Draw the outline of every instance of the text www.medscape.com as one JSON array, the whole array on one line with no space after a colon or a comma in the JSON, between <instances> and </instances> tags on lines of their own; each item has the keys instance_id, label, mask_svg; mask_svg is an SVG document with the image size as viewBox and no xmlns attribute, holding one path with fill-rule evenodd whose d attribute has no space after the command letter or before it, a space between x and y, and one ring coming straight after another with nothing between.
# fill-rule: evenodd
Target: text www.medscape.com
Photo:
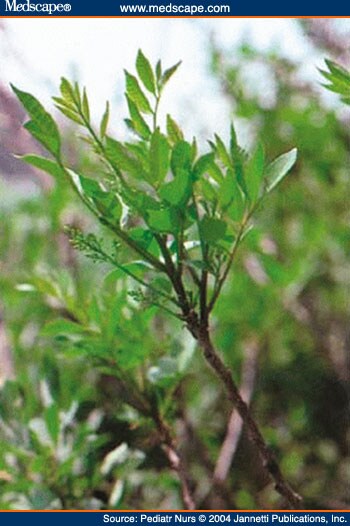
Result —
<instances>
[{"instance_id":1,"label":"text www.medscape.com","mask_svg":"<svg viewBox=\"0 0 350 526\"><path fill-rule=\"evenodd\" d=\"M172 14L196 16L194 15L215 14L224 14L228 15L230 12L230 5L198 5L192 4L182 5L169 3L167 4L154 5L136 4L137 5L123 4L120 5L120 13L127 15L133 14L140 15L163 15Z\"/></svg>"}]
</instances>

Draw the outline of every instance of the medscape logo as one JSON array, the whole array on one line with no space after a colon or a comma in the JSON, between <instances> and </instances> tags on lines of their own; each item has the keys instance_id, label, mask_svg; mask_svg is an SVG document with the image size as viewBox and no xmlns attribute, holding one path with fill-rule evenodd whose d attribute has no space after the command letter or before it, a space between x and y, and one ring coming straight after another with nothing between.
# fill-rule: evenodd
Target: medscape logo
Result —
<instances>
[{"instance_id":1,"label":"medscape logo","mask_svg":"<svg viewBox=\"0 0 350 526\"><path fill-rule=\"evenodd\" d=\"M16 0L5 0L5 12L16 12L26 14L26 13L31 14L51 15L56 13L69 12L71 11L71 4L67 3L64 4L60 3L33 3L28 0L23 1L25 2L19 2Z\"/></svg>"}]
</instances>

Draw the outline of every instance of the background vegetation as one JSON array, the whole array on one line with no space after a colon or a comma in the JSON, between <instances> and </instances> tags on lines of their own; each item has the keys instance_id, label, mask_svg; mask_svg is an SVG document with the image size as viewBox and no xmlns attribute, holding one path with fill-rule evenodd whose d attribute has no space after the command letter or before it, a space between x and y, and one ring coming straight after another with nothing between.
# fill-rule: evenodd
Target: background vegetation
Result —
<instances>
[{"instance_id":1,"label":"background vegetation","mask_svg":"<svg viewBox=\"0 0 350 526\"><path fill-rule=\"evenodd\" d=\"M107 265L98 266L73 250L62 230L65 223L92 231L95 227L70 191L10 160L9 151L33 151L33 145L20 129L24 116L5 86L1 93L1 179L0 278L2 309L0 344L2 387L0 395L0 505L3 509L156 508L181 508L177 477L171 472L154 427L136 411L138 402L99 360L97 350L117 349L121 366L130 367L131 378L147 362L147 374L161 400L176 435L186 467L196 482L195 493L199 508L280 508L283 504L262 471L259 459L225 400L222 391L177 320L172 321L153 307L140 309L127 294L133 287ZM304 79L297 64L273 51L261 53L246 42L232 52L222 49L213 42L210 51L211 72L217 80L218 94L229 101L236 127L252 141L262 136L269 160L297 145L299 151L298 162L293 174L260 212L257 225L242 247L229 281L216 308L213 328L216 345L221 349L279 461L286 476L305 498L305 508L349 508L348 386L350 371L348 313L349 302L348 217L349 116L341 102L329 103L318 86ZM345 59L346 39L317 21L304 27L304 38L328 57ZM94 165L67 126L70 160L93 174ZM91 340L94 354L90 361L79 350L79 344ZM76 337L77 319L96 331ZM37 181L37 191L26 197L29 175ZM217 491L210 491L215 471ZM236 447L221 448L228 442Z\"/></svg>"}]
</instances>

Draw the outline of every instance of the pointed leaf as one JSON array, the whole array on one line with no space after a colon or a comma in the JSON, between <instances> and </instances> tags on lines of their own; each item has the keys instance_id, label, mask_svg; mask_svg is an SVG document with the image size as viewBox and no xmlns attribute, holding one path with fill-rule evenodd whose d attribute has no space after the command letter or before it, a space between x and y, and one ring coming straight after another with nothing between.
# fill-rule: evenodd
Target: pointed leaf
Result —
<instances>
[{"instance_id":1,"label":"pointed leaf","mask_svg":"<svg viewBox=\"0 0 350 526\"><path fill-rule=\"evenodd\" d=\"M100 126L100 134L101 138L104 138L106 134L107 129L109 120L109 103L107 100L105 111L102 118Z\"/></svg>"},{"instance_id":2,"label":"pointed leaf","mask_svg":"<svg viewBox=\"0 0 350 526\"><path fill-rule=\"evenodd\" d=\"M226 171L226 175L224 179L220 185L219 192L219 201L222 208L225 209L230 205L233 200L235 193L239 192L236 179L235 178L232 169Z\"/></svg>"},{"instance_id":3,"label":"pointed leaf","mask_svg":"<svg viewBox=\"0 0 350 526\"><path fill-rule=\"evenodd\" d=\"M193 174L194 180L197 180L201 178L201 176L207 172L213 164L215 155L214 153L209 153L200 157L196 162L193 168Z\"/></svg>"},{"instance_id":4,"label":"pointed leaf","mask_svg":"<svg viewBox=\"0 0 350 526\"><path fill-rule=\"evenodd\" d=\"M171 159L171 168L175 176L180 170L187 170L189 173L191 169L191 145L185 141L179 141L175 146L172 152Z\"/></svg>"},{"instance_id":5,"label":"pointed leaf","mask_svg":"<svg viewBox=\"0 0 350 526\"><path fill-rule=\"evenodd\" d=\"M142 180L148 180L148 174L146 174L144 169L140 161L133 156L123 144L109 137L106 137L106 153L111 162L120 170L137 179Z\"/></svg>"},{"instance_id":6,"label":"pointed leaf","mask_svg":"<svg viewBox=\"0 0 350 526\"><path fill-rule=\"evenodd\" d=\"M150 93L155 94L156 91L155 80L152 68L148 60L144 55L141 50L139 50L137 56L136 62L136 66L137 72L142 82L146 88Z\"/></svg>"},{"instance_id":7,"label":"pointed leaf","mask_svg":"<svg viewBox=\"0 0 350 526\"><path fill-rule=\"evenodd\" d=\"M241 189L245 196L249 195L248 194L248 190L246 184L244 169L243 164L243 158L242 151L238 144L235 130L233 125L231 125L230 142L230 152L231 158L237 181Z\"/></svg>"},{"instance_id":8,"label":"pointed leaf","mask_svg":"<svg viewBox=\"0 0 350 526\"><path fill-rule=\"evenodd\" d=\"M85 87L83 91L83 92L82 111L85 118L89 123L90 120L90 112L88 100L87 95Z\"/></svg>"},{"instance_id":9,"label":"pointed leaf","mask_svg":"<svg viewBox=\"0 0 350 526\"><path fill-rule=\"evenodd\" d=\"M69 119L74 122L75 122L80 125L83 125L83 122L80 116L75 111L64 106L62 106L58 104L55 105L58 110Z\"/></svg>"},{"instance_id":10,"label":"pointed leaf","mask_svg":"<svg viewBox=\"0 0 350 526\"><path fill-rule=\"evenodd\" d=\"M266 191L269 192L281 181L293 166L295 164L297 157L297 149L295 148L277 158L270 164L268 166L265 173L266 187Z\"/></svg>"},{"instance_id":11,"label":"pointed leaf","mask_svg":"<svg viewBox=\"0 0 350 526\"><path fill-rule=\"evenodd\" d=\"M169 114L167 114L166 127L168 136L172 144L175 144L180 141L183 140L183 134L177 123L175 122Z\"/></svg>"},{"instance_id":12,"label":"pointed leaf","mask_svg":"<svg viewBox=\"0 0 350 526\"><path fill-rule=\"evenodd\" d=\"M219 136L215 134L215 136L216 144L211 146L215 148L215 149L219 158L223 164L226 168L232 168L232 161L230 156L227 150L225 145L222 140Z\"/></svg>"},{"instance_id":13,"label":"pointed leaf","mask_svg":"<svg viewBox=\"0 0 350 526\"><path fill-rule=\"evenodd\" d=\"M161 81L162 86L163 86L168 82L171 77L176 71L181 64L182 61L179 61L178 63L166 70L165 71L162 76Z\"/></svg>"},{"instance_id":14,"label":"pointed leaf","mask_svg":"<svg viewBox=\"0 0 350 526\"><path fill-rule=\"evenodd\" d=\"M137 78L126 71L125 70L126 84L126 92L130 99L134 102L141 113L146 113L151 114L152 110L148 100L141 89L138 82Z\"/></svg>"},{"instance_id":15,"label":"pointed leaf","mask_svg":"<svg viewBox=\"0 0 350 526\"><path fill-rule=\"evenodd\" d=\"M156 78L158 83L160 82L162 75L162 67L161 60L158 60L156 66L155 73L156 71Z\"/></svg>"},{"instance_id":16,"label":"pointed leaf","mask_svg":"<svg viewBox=\"0 0 350 526\"><path fill-rule=\"evenodd\" d=\"M53 155L58 156L60 153L60 135L56 124L54 120L35 97L28 93L20 90L12 85L13 90L29 115L32 120L26 125L26 127L30 133L42 143Z\"/></svg>"},{"instance_id":17,"label":"pointed leaf","mask_svg":"<svg viewBox=\"0 0 350 526\"><path fill-rule=\"evenodd\" d=\"M252 203L255 203L258 197L261 185L263 179L264 167L264 151L263 147L261 143L259 143L252 156L249 160L246 167L246 182L248 193Z\"/></svg>"},{"instance_id":18,"label":"pointed leaf","mask_svg":"<svg viewBox=\"0 0 350 526\"><path fill-rule=\"evenodd\" d=\"M350 83L350 73L344 68L340 65L326 58L325 62L327 65L330 71L338 78L343 80L348 83Z\"/></svg>"},{"instance_id":19,"label":"pointed leaf","mask_svg":"<svg viewBox=\"0 0 350 526\"><path fill-rule=\"evenodd\" d=\"M146 139L150 138L151 133L150 129L145 121L141 115L135 103L126 95L131 121L127 120L127 123L135 133L137 133L141 138Z\"/></svg>"},{"instance_id":20,"label":"pointed leaf","mask_svg":"<svg viewBox=\"0 0 350 526\"><path fill-rule=\"evenodd\" d=\"M60 90L62 97L67 104L71 106L76 107L77 105L77 101L76 96L74 92L74 89L69 81L63 77L62 76L60 86Z\"/></svg>"},{"instance_id":21,"label":"pointed leaf","mask_svg":"<svg viewBox=\"0 0 350 526\"><path fill-rule=\"evenodd\" d=\"M68 320L62 319L57 319L47 323L39 333L43 336L51 337L63 335L71 335L80 334L85 330L82 326L77 323Z\"/></svg>"},{"instance_id":22,"label":"pointed leaf","mask_svg":"<svg viewBox=\"0 0 350 526\"><path fill-rule=\"evenodd\" d=\"M32 120L25 123L24 127L37 141L43 145L45 149L49 152L55 157L59 156L60 152L60 146L56 139L49 135L35 122Z\"/></svg>"},{"instance_id":23,"label":"pointed leaf","mask_svg":"<svg viewBox=\"0 0 350 526\"><path fill-rule=\"evenodd\" d=\"M60 167L58 163L49 159L40 156L34 155L29 155L19 156L20 159L25 162L51 175L55 178L59 179L64 176L64 170Z\"/></svg>"}]
</instances>

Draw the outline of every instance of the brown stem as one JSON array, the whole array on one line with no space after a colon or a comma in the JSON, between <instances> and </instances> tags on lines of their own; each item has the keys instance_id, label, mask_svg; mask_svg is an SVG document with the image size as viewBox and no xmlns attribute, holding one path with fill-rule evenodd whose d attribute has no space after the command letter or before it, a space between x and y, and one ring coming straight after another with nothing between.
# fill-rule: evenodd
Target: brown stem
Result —
<instances>
[{"instance_id":1,"label":"brown stem","mask_svg":"<svg viewBox=\"0 0 350 526\"><path fill-rule=\"evenodd\" d=\"M179 273L172 260L168 249L166 245L166 240L160 235L155 235L155 238L161 251L162 255L164 259L166 272L173 286L178 298L180 306L186 318L189 314L191 309L183 283L181 278L181 274Z\"/></svg>"},{"instance_id":2,"label":"brown stem","mask_svg":"<svg viewBox=\"0 0 350 526\"><path fill-rule=\"evenodd\" d=\"M191 482L190 478L185 468L176 446L175 442L167 425L157 411L152 414L154 422L155 422L159 432L162 445L171 467L178 475L181 485L181 490L182 498L185 509L194 510L196 507L194 499L192 495Z\"/></svg>"},{"instance_id":3,"label":"brown stem","mask_svg":"<svg viewBox=\"0 0 350 526\"><path fill-rule=\"evenodd\" d=\"M274 481L276 490L283 496L288 503L291 509L299 509L302 499L300 495L293 490L284 478L277 462L272 452L266 443L250 411L248 406L240 394L239 390L234 381L230 370L226 366L212 344L208 328L201 326L192 329L192 333L197 331L197 339L206 360L224 385L229 399L234 405L244 423L247 428L250 439L256 447L263 462L263 466Z\"/></svg>"},{"instance_id":4,"label":"brown stem","mask_svg":"<svg viewBox=\"0 0 350 526\"><path fill-rule=\"evenodd\" d=\"M235 407L231 413L228 424L226 435L219 453L214 472L214 484L222 484L227 478L239 441L242 431L243 425L243 421L240 417ZM258 346L256 341L252 341L247 344L245 350L245 358L242 369L242 380L240 390L240 394L245 403L249 404L253 393L256 375L257 361Z\"/></svg>"}]
</instances>

